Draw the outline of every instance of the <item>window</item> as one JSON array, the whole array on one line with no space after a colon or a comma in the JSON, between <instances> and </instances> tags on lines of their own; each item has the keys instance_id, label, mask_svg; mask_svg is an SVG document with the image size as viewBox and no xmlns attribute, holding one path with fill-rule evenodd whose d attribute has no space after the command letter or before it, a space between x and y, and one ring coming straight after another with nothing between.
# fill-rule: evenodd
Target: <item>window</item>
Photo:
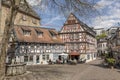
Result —
<instances>
[{"instance_id":1,"label":"window","mask_svg":"<svg viewBox=\"0 0 120 80\"><path fill-rule=\"evenodd\" d=\"M35 49L33 44L32 46L31 44L31 53L34 53L35 52L34 48Z\"/></svg>"},{"instance_id":2,"label":"window","mask_svg":"<svg viewBox=\"0 0 120 80\"><path fill-rule=\"evenodd\" d=\"M40 38L44 37L43 36L43 32L37 32L37 36Z\"/></svg>"},{"instance_id":3,"label":"window","mask_svg":"<svg viewBox=\"0 0 120 80\"><path fill-rule=\"evenodd\" d=\"M56 37L57 33L51 30L49 31L53 39L56 39L57 37L57 35Z\"/></svg>"},{"instance_id":4,"label":"window","mask_svg":"<svg viewBox=\"0 0 120 80\"><path fill-rule=\"evenodd\" d=\"M26 36L30 36L31 35L31 31L27 30L23 30L23 35Z\"/></svg>"},{"instance_id":5,"label":"window","mask_svg":"<svg viewBox=\"0 0 120 80\"><path fill-rule=\"evenodd\" d=\"M42 29L36 28L35 30L38 37L41 38L43 37L43 31L40 30Z\"/></svg>"},{"instance_id":6,"label":"window","mask_svg":"<svg viewBox=\"0 0 120 80\"><path fill-rule=\"evenodd\" d=\"M74 39L79 39L79 34L74 34Z\"/></svg>"},{"instance_id":7,"label":"window","mask_svg":"<svg viewBox=\"0 0 120 80\"><path fill-rule=\"evenodd\" d=\"M25 21L27 20L26 15L22 15L22 20Z\"/></svg>"},{"instance_id":8,"label":"window","mask_svg":"<svg viewBox=\"0 0 120 80\"><path fill-rule=\"evenodd\" d=\"M96 54L94 54L94 59L96 56Z\"/></svg>"},{"instance_id":9,"label":"window","mask_svg":"<svg viewBox=\"0 0 120 80\"><path fill-rule=\"evenodd\" d=\"M24 56L24 62L28 62L28 56Z\"/></svg>"},{"instance_id":10,"label":"window","mask_svg":"<svg viewBox=\"0 0 120 80\"><path fill-rule=\"evenodd\" d=\"M32 63L33 59L33 56L30 56L29 58L29 62L30 60Z\"/></svg>"},{"instance_id":11,"label":"window","mask_svg":"<svg viewBox=\"0 0 120 80\"><path fill-rule=\"evenodd\" d=\"M70 37L71 40L75 39L74 38L74 34L71 34Z\"/></svg>"},{"instance_id":12,"label":"window","mask_svg":"<svg viewBox=\"0 0 120 80\"><path fill-rule=\"evenodd\" d=\"M103 46L104 48L104 43Z\"/></svg>"},{"instance_id":13,"label":"window","mask_svg":"<svg viewBox=\"0 0 120 80\"><path fill-rule=\"evenodd\" d=\"M90 59L90 55L88 53L87 57L88 61Z\"/></svg>"},{"instance_id":14,"label":"window","mask_svg":"<svg viewBox=\"0 0 120 80\"><path fill-rule=\"evenodd\" d=\"M45 60L45 55L42 55L42 59Z\"/></svg>"},{"instance_id":15,"label":"window","mask_svg":"<svg viewBox=\"0 0 120 80\"><path fill-rule=\"evenodd\" d=\"M46 55L47 59L48 61L49 59L49 55Z\"/></svg>"},{"instance_id":16,"label":"window","mask_svg":"<svg viewBox=\"0 0 120 80\"><path fill-rule=\"evenodd\" d=\"M31 50L33 49L30 44L28 48L29 53L31 53Z\"/></svg>"},{"instance_id":17,"label":"window","mask_svg":"<svg viewBox=\"0 0 120 80\"><path fill-rule=\"evenodd\" d=\"M39 63L39 56L37 54L36 59L36 63Z\"/></svg>"},{"instance_id":18,"label":"window","mask_svg":"<svg viewBox=\"0 0 120 80\"><path fill-rule=\"evenodd\" d=\"M50 49L50 45L48 44L47 43L46 49L50 50L48 49Z\"/></svg>"},{"instance_id":19,"label":"window","mask_svg":"<svg viewBox=\"0 0 120 80\"><path fill-rule=\"evenodd\" d=\"M74 44L74 49L77 50L77 44Z\"/></svg>"},{"instance_id":20,"label":"window","mask_svg":"<svg viewBox=\"0 0 120 80\"><path fill-rule=\"evenodd\" d=\"M21 54L25 52L25 50L24 46L20 46L20 52Z\"/></svg>"},{"instance_id":21,"label":"window","mask_svg":"<svg viewBox=\"0 0 120 80\"><path fill-rule=\"evenodd\" d=\"M68 24L74 24L75 22L75 20L68 20Z\"/></svg>"}]
</instances>

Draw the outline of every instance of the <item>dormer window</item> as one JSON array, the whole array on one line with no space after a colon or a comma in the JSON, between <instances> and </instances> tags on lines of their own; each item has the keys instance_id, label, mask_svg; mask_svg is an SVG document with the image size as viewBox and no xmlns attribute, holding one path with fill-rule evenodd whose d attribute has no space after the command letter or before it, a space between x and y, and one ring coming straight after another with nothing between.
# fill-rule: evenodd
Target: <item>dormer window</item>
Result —
<instances>
[{"instance_id":1,"label":"dormer window","mask_svg":"<svg viewBox=\"0 0 120 80\"><path fill-rule=\"evenodd\" d=\"M49 31L53 39L56 39L57 37L57 33L51 30Z\"/></svg>"},{"instance_id":2,"label":"dormer window","mask_svg":"<svg viewBox=\"0 0 120 80\"><path fill-rule=\"evenodd\" d=\"M31 31L29 30L23 30L23 35L26 36L30 36L31 35Z\"/></svg>"},{"instance_id":3,"label":"dormer window","mask_svg":"<svg viewBox=\"0 0 120 80\"><path fill-rule=\"evenodd\" d=\"M35 29L36 32L38 37L41 38L43 37L43 32L39 29Z\"/></svg>"},{"instance_id":4,"label":"dormer window","mask_svg":"<svg viewBox=\"0 0 120 80\"><path fill-rule=\"evenodd\" d=\"M43 36L43 32L37 32L37 36L40 38L44 37Z\"/></svg>"},{"instance_id":5,"label":"dormer window","mask_svg":"<svg viewBox=\"0 0 120 80\"><path fill-rule=\"evenodd\" d=\"M26 15L22 15L22 20L25 21L27 20Z\"/></svg>"},{"instance_id":6,"label":"dormer window","mask_svg":"<svg viewBox=\"0 0 120 80\"><path fill-rule=\"evenodd\" d=\"M30 36L31 34L31 29L28 27L21 27L22 31L23 31L23 35L26 36Z\"/></svg>"}]
</instances>

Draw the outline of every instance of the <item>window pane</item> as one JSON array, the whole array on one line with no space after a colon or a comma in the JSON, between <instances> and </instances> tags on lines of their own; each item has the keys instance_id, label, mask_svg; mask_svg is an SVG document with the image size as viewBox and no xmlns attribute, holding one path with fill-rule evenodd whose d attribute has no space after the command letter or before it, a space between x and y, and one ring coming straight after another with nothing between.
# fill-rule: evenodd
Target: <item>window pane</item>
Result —
<instances>
[{"instance_id":1,"label":"window pane","mask_svg":"<svg viewBox=\"0 0 120 80\"><path fill-rule=\"evenodd\" d=\"M24 62L28 62L28 56L24 56Z\"/></svg>"},{"instance_id":2,"label":"window pane","mask_svg":"<svg viewBox=\"0 0 120 80\"><path fill-rule=\"evenodd\" d=\"M42 59L45 60L45 55L42 55Z\"/></svg>"},{"instance_id":3,"label":"window pane","mask_svg":"<svg viewBox=\"0 0 120 80\"><path fill-rule=\"evenodd\" d=\"M36 62L39 63L39 56L36 56Z\"/></svg>"},{"instance_id":4,"label":"window pane","mask_svg":"<svg viewBox=\"0 0 120 80\"><path fill-rule=\"evenodd\" d=\"M49 60L49 55L47 55L47 60Z\"/></svg>"},{"instance_id":5,"label":"window pane","mask_svg":"<svg viewBox=\"0 0 120 80\"><path fill-rule=\"evenodd\" d=\"M33 56L30 56L29 58L29 62L30 60L32 63L33 59Z\"/></svg>"},{"instance_id":6,"label":"window pane","mask_svg":"<svg viewBox=\"0 0 120 80\"><path fill-rule=\"evenodd\" d=\"M90 59L90 55L87 55L87 59L89 60Z\"/></svg>"}]
</instances>

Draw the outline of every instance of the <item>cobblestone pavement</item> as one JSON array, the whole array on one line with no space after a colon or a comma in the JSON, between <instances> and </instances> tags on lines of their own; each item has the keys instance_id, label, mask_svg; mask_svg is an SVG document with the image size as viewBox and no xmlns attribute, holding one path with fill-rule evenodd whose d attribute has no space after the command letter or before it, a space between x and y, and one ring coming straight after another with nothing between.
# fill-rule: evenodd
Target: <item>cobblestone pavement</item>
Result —
<instances>
[{"instance_id":1,"label":"cobblestone pavement","mask_svg":"<svg viewBox=\"0 0 120 80\"><path fill-rule=\"evenodd\" d=\"M98 59L89 63L84 64L70 65L64 64L66 65L39 65L33 66L29 66L28 65L27 70L30 71L25 74L20 76L16 76L11 78L12 77L9 77L5 80L120 80L120 69L111 69L102 67L102 65L100 64L102 60Z\"/></svg>"}]
</instances>

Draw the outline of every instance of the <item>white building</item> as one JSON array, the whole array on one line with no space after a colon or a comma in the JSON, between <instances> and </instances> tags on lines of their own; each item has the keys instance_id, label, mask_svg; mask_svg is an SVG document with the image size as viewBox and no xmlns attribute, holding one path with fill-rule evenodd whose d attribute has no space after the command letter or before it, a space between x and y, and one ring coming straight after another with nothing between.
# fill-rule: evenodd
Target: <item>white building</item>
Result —
<instances>
[{"instance_id":1,"label":"white building","mask_svg":"<svg viewBox=\"0 0 120 80\"><path fill-rule=\"evenodd\" d=\"M100 35L105 32L104 28L97 28L93 30L96 32L96 35Z\"/></svg>"},{"instance_id":2,"label":"white building","mask_svg":"<svg viewBox=\"0 0 120 80\"><path fill-rule=\"evenodd\" d=\"M108 53L108 48L107 41L104 37L103 39L99 39L98 41L97 48L98 52L98 56L100 56L102 54Z\"/></svg>"}]
</instances>

